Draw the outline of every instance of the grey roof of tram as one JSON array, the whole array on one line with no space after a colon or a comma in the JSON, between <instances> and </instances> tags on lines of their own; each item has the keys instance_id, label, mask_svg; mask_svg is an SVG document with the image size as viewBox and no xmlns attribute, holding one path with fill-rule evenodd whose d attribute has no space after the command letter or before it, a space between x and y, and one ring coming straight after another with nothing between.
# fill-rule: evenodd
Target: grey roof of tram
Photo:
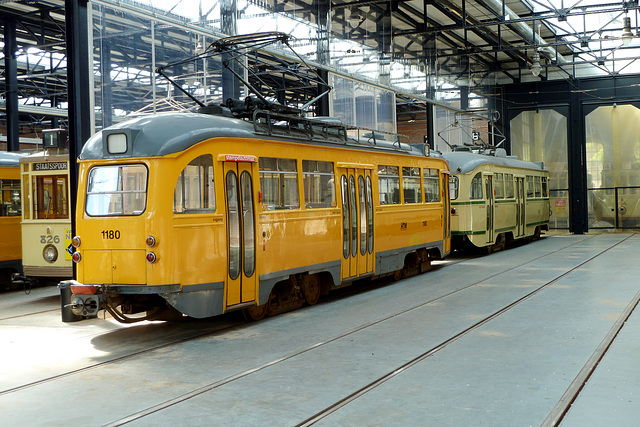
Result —
<instances>
[{"instance_id":1,"label":"grey roof of tram","mask_svg":"<svg viewBox=\"0 0 640 427\"><path fill-rule=\"evenodd\" d=\"M468 173L483 165L487 164L536 170L539 171L544 169L541 163L531 162L521 160L511 157L506 157L479 154L466 151L451 152L443 153L442 156L447 162L453 174L459 169L461 170L456 173Z\"/></svg>"},{"instance_id":2,"label":"grey roof of tram","mask_svg":"<svg viewBox=\"0 0 640 427\"><path fill-rule=\"evenodd\" d=\"M159 157L183 151L204 140L222 137L232 138L265 139L265 133L256 132L251 121L217 115L193 113L162 113L160 114L136 117L113 125L97 133L88 140L79 156L80 160L112 158ZM331 135L325 141L313 140L309 135L294 127L291 131L297 142L315 144L334 143L334 146L345 146L354 149L395 151L405 154L423 156L421 152L407 144L402 144L403 149L398 149L399 143L377 139L374 143L373 138L361 137L359 141L349 138L348 142ZM107 153L105 136L115 133L125 133L134 142L128 148L126 153L118 154ZM266 136L269 140L290 140L285 134L275 134ZM320 118L311 118L312 122L318 124L336 125L335 121L325 121Z\"/></svg>"}]
</instances>

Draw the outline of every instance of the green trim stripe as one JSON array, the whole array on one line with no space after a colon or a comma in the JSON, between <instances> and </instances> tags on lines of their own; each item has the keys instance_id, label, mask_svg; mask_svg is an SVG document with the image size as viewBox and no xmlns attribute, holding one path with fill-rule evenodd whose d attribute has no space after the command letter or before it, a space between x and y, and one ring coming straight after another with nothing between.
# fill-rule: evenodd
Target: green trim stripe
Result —
<instances>
[{"instance_id":1,"label":"green trim stripe","mask_svg":"<svg viewBox=\"0 0 640 427\"><path fill-rule=\"evenodd\" d=\"M483 200L479 200L481 201L477 201L459 202L451 202L451 205L459 206L462 205L476 205L485 204L485 201Z\"/></svg>"},{"instance_id":2,"label":"green trim stripe","mask_svg":"<svg viewBox=\"0 0 640 427\"><path fill-rule=\"evenodd\" d=\"M516 227L514 226L510 226L512 227L509 227L497 229L494 231L498 233L511 230L515 230Z\"/></svg>"}]
</instances>

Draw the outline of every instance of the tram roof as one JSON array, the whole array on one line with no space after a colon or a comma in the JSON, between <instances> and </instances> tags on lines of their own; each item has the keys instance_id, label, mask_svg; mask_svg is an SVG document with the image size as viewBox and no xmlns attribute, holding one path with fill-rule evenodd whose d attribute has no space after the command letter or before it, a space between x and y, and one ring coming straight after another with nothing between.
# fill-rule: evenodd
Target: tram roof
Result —
<instances>
[{"instance_id":1,"label":"tram roof","mask_svg":"<svg viewBox=\"0 0 640 427\"><path fill-rule=\"evenodd\" d=\"M18 166L20 158L25 156L27 154L16 152L0 152L0 166L4 167L13 166Z\"/></svg>"},{"instance_id":2,"label":"tram roof","mask_svg":"<svg viewBox=\"0 0 640 427\"><path fill-rule=\"evenodd\" d=\"M520 160L514 157L499 156L470 152L457 151L459 152L451 152L443 153L442 157L446 160L450 167L451 173L468 173L485 164L504 166L518 168L534 170L545 170L542 163L535 162L531 162Z\"/></svg>"},{"instance_id":3,"label":"tram roof","mask_svg":"<svg viewBox=\"0 0 640 427\"><path fill-rule=\"evenodd\" d=\"M205 140L219 137L282 140L295 140L302 143L331 143L335 146L347 146L351 148L372 149L412 155L425 156L418 149L412 148L409 144L387 141L380 139L372 142L372 138L362 138L358 141L352 138L346 138L346 129L332 120L319 118L306 119L302 118L294 118L298 121L305 121L319 127L325 126L332 129L322 137L314 138L296 125L294 119L288 126L281 126L281 132L265 133L264 129L274 130L280 126L257 125L250 121L225 116L197 113L161 113L152 115L136 117L111 126L97 133L88 140L79 156L80 160L90 160L108 158L159 157L183 151L196 144ZM107 149L107 137L112 134L126 134L128 139L126 152L118 154L109 153Z\"/></svg>"}]
</instances>

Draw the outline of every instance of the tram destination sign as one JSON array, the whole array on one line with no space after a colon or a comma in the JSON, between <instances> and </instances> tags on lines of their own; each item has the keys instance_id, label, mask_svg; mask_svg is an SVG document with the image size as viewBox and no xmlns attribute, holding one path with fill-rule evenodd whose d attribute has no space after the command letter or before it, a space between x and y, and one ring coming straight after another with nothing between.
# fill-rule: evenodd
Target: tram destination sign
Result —
<instances>
[{"instance_id":1,"label":"tram destination sign","mask_svg":"<svg viewBox=\"0 0 640 427\"><path fill-rule=\"evenodd\" d=\"M46 171L63 170L67 170L67 162L41 162L37 163L34 163L33 168L34 171Z\"/></svg>"}]
</instances>

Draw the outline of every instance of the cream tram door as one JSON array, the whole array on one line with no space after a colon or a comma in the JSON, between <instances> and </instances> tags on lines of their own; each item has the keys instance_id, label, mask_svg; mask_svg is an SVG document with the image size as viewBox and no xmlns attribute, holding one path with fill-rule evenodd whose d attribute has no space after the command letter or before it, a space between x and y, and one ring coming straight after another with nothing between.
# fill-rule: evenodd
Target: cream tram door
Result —
<instances>
[{"instance_id":1,"label":"cream tram door","mask_svg":"<svg viewBox=\"0 0 640 427\"><path fill-rule=\"evenodd\" d=\"M343 239L342 279L355 278L372 274L374 270L373 242L374 243L372 180L371 169L339 168L337 173L340 177L340 189L342 204L343 231L342 235Z\"/></svg>"},{"instance_id":2,"label":"cream tram door","mask_svg":"<svg viewBox=\"0 0 640 427\"><path fill-rule=\"evenodd\" d=\"M494 238L494 193L493 188L492 175L485 175L486 197L487 197L486 204L486 223L487 239L487 243L493 242Z\"/></svg>"},{"instance_id":3,"label":"cream tram door","mask_svg":"<svg viewBox=\"0 0 640 427\"><path fill-rule=\"evenodd\" d=\"M451 204L450 206L450 176L449 172L443 172L442 178L443 210L443 251L448 254L451 250L450 243L451 232L450 215Z\"/></svg>"},{"instance_id":4,"label":"cream tram door","mask_svg":"<svg viewBox=\"0 0 640 427\"><path fill-rule=\"evenodd\" d=\"M227 220L227 246L228 270L226 300L226 307L256 300L256 294L255 223L255 209L253 183L251 169L252 163L232 162L224 162L225 199Z\"/></svg>"},{"instance_id":5,"label":"cream tram door","mask_svg":"<svg viewBox=\"0 0 640 427\"><path fill-rule=\"evenodd\" d=\"M516 210L516 214L517 236L523 236L525 233L525 194L524 177L515 177L516 181L516 202L517 206Z\"/></svg>"}]
</instances>

